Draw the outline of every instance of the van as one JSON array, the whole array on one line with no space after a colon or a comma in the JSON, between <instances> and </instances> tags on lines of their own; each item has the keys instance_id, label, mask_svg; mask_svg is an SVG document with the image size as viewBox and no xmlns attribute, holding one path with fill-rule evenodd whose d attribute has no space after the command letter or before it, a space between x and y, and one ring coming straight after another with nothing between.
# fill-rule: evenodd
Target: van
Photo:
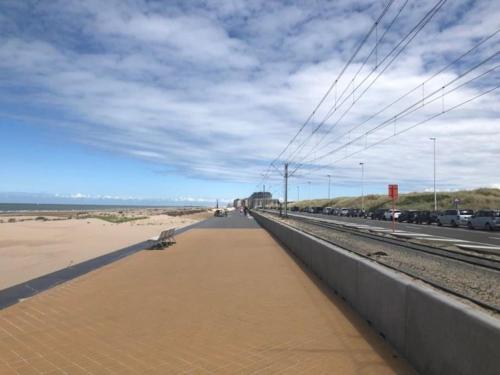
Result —
<instances>
[{"instance_id":1,"label":"van","mask_svg":"<svg viewBox=\"0 0 500 375\"><path fill-rule=\"evenodd\" d=\"M466 225L474 213L473 210L463 209L451 209L445 211L437 217L437 224L440 226L445 225L449 225L454 227L458 227L460 225Z\"/></svg>"}]
</instances>

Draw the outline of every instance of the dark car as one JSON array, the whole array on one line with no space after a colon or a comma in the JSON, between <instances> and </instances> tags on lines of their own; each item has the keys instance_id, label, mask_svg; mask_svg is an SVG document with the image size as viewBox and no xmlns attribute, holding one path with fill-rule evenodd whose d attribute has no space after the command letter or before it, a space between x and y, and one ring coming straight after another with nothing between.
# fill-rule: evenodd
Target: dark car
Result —
<instances>
[{"instance_id":1,"label":"dark car","mask_svg":"<svg viewBox=\"0 0 500 375\"><path fill-rule=\"evenodd\" d=\"M429 224L436 223L437 221L438 213L430 211L419 211L414 219L414 223L421 224Z\"/></svg>"},{"instance_id":2,"label":"dark car","mask_svg":"<svg viewBox=\"0 0 500 375\"><path fill-rule=\"evenodd\" d=\"M398 218L399 223L400 222L404 222L413 223L417 214L417 211L413 210L405 210L407 211L403 211Z\"/></svg>"},{"instance_id":3,"label":"dark car","mask_svg":"<svg viewBox=\"0 0 500 375\"><path fill-rule=\"evenodd\" d=\"M349 208L347 215L345 216L352 217L359 217L361 213L361 211L360 209L352 208L350 210Z\"/></svg>"},{"instance_id":4,"label":"dark car","mask_svg":"<svg viewBox=\"0 0 500 375\"><path fill-rule=\"evenodd\" d=\"M323 211L323 207L321 207L315 206L317 207L312 206L314 207L309 207L309 211L307 212L315 214L322 213Z\"/></svg>"},{"instance_id":5,"label":"dark car","mask_svg":"<svg viewBox=\"0 0 500 375\"><path fill-rule=\"evenodd\" d=\"M291 212L292 211L294 212L299 211L299 207L295 206L292 206L291 208Z\"/></svg>"},{"instance_id":6,"label":"dark car","mask_svg":"<svg viewBox=\"0 0 500 375\"><path fill-rule=\"evenodd\" d=\"M374 211L373 212L371 216L371 219L376 220L382 220L386 211L386 209L377 209Z\"/></svg>"}]
</instances>

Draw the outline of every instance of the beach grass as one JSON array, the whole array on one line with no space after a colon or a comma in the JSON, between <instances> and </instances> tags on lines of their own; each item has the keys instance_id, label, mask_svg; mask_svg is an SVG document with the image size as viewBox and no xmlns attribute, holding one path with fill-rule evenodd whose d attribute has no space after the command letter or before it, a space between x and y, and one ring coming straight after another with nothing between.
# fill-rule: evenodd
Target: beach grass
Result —
<instances>
[{"instance_id":1,"label":"beach grass","mask_svg":"<svg viewBox=\"0 0 500 375\"><path fill-rule=\"evenodd\" d=\"M111 214L107 215L90 215L84 218L93 218L117 224L122 223L134 221L142 219L146 219L149 217L145 216L129 217L118 215Z\"/></svg>"},{"instance_id":2,"label":"beach grass","mask_svg":"<svg viewBox=\"0 0 500 375\"><path fill-rule=\"evenodd\" d=\"M490 188L480 188L473 190L466 190L450 192L437 192L437 198L438 208L442 210L452 208L454 199L460 199L460 207L464 208L477 210L482 209L500 209L500 189ZM413 192L400 195L397 204L398 209L432 210L434 206L434 196L433 192ZM318 207L361 208L362 197L358 196L356 197L340 197L332 199L324 199L304 200L290 203L290 207L296 206L300 208L313 206ZM366 210L374 210L380 208L391 208L392 202L387 195L377 195L371 194L364 197L364 206Z\"/></svg>"}]
</instances>

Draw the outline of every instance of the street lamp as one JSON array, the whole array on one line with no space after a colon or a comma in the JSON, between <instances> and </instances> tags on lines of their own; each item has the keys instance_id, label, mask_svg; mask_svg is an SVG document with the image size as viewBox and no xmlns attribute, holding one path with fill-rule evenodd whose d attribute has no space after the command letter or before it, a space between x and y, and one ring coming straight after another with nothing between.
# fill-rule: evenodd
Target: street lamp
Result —
<instances>
[{"instance_id":1,"label":"street lamp","mask_svg":"<svg viewBox=\"0 0 500 375\"><path fill-rule=\"evenodd\" d=\"M301 186L297 185L297 201L301 200L299 199L300 195L300 187Z\"/></svg>"},{"instance_id":2,"label":"street lamp","mask_svg":"<svg viewBox=\"0 0 500 375\"><path fill-rule=\"evenodd\" d=\"M311 181L306 182L308 183L308 199L311 200Z\"/></svg>"},{"instance_id":3,"label":"street lamp","mask_svg":"<svg viewBox=\"0 0 500 375\"><path fill-rule=\"evenodd\" d=\"M437 212L437 201L436 182L436 140L438 140L434 137L431 137L430 140L433 141L433 167L434 195L434 211Z\"/></svg>"},{"instance_id":4,"label":"street lamp","mask_svg":"<svg viewBox=\"0 0 500 375\"><path fill-rule=\"evenodd\" d=\"M328 179L328 197L329 201L331 197L330 193L331 191L331 175L329 174L327 175Z\"/></svg>"},{"instance_id":5,"label":"street lamp","mask_svg":"<svg viewBox=\"0 0 500 375\"><path fill-rule=\"evenodd\" d=\"M361 165L361 171L362 173L361 178L361 182L362 198L362 202L361 209L363 213L364 211L364 164L365 163L361 162L358 164Z\"/></svg>"}]
</instances>

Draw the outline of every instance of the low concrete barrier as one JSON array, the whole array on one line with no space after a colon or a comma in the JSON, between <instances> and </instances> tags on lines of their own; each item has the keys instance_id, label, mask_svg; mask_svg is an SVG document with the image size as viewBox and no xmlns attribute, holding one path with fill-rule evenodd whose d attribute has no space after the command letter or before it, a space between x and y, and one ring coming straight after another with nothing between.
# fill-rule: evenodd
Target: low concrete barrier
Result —
<instances>
[{"instance_id":1,"label":"low concrete barrier","mask_svg":"<svg viewBox=\"0 0 500 375\"><path fill-rule=\"evenodd\" d=\"M421 374L500 374L500 320L454 297L430 287L403 274L347 251L264 216L257 212L252 214L260 225L271 233L310 268L310 270L341 296L405 357Z\"/></svg>"}]
</instances>

